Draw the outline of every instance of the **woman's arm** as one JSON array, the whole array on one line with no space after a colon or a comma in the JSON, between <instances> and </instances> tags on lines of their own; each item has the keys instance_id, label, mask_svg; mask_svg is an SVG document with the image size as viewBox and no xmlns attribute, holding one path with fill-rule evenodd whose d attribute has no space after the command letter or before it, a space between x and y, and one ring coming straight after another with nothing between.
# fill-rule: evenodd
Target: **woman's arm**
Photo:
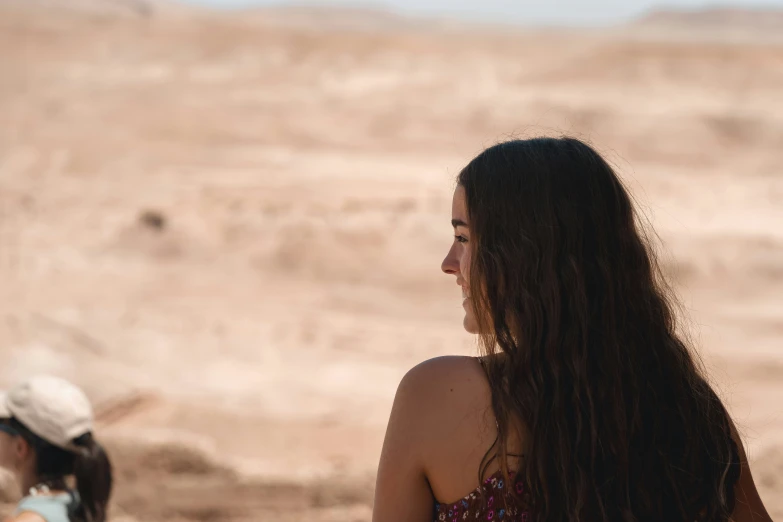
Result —
<instances>
[{"instance_id":1,"label":"woman's arm","mask_svg":"<svg viewBox=\"0 0 783 522\"><path fill-rule=\"evenodd\" d=\"M738 448L741 465L741 472L740 477L735 487L735 494L736 502L734 511L731 518L735 522L773 522L766 510L760 497L753 479L745 450L735 425L730 419L732 432L732 436Z\"/></svg>"},{"instance_id":2,"label":"woman's arm","mask_svg":"<svg viewBox=\"0 0 783 522\"><path fill-rule=\"evenodd\" d=\"M381 455L377 476L372 522L432 522L434 502L424 469L422 429L424 422L421 395L426 392L426 381L420 377L414 367L401 381L394 400Z\"/></svg>"}]
</instances>

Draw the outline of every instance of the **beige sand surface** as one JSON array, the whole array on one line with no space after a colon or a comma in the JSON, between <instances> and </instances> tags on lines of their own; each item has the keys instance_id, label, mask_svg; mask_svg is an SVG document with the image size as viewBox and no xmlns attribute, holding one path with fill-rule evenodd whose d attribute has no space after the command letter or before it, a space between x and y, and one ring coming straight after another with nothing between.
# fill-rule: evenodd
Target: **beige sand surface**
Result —
<instances>
[{"instance_id":1,"label":"beige sand surface","mask_svg":"<svg viewBox=\"0 0 783 522\"><path fill-rule=\"evenodd\" d=\"M497 30L403 20L360 12L343 17L295 10L216 15L170 5L88 0L61 2L0 1L0 386L36 371L56 372L83 385L99 406L100 430L112 450L119 473L115 521L369 521L375 464L396 383L410 366L434 355L473 352L472 341L462 332L460 298L454 282L438 272L451 238L449 214L453 175L483 147L511 135L568 132L591 140L620 170L664 240L666 265L678 282L703 355L745 435L761 493L774 516L783 519L783 55L780 32L709 18L696 39L666 31L670 17L605 32ZM725 27L744 38L722 42Z\"/></svg>"}]
</instances>

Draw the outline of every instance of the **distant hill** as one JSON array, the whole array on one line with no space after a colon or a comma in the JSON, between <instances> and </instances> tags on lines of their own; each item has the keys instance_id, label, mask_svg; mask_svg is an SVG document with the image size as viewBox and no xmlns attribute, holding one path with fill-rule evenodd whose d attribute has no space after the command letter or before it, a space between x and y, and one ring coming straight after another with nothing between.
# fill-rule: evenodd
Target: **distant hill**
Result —
<instances>
[{"instance_id":1,"label":"distant hill","mask_svg":"<svg viewBox=\"0 0 783 522\"><path fill-rule=\"evenodd\" d=\"M241 10L244 17L250 17L257 16L266 21L280 25L298 27L316 27L333 30L385 31L426 30L436 30L440 28L461 26L465 23L432 17L407 16L381 7L324 6L300 4L264 7L248 8Z\"/></svg>"},{"instance_id":2,"label":"distant hill","mask_svg":"<svg viewBox=\"0 0 783 522\"><path fill-rule=\"evenodd\" d=\"M697 30L754 31L783 34L783 9L765 8L745 8L721 7L693 10L685 10L665 9L653 10L634 21L632 25L650 28L663 29L688 29Z\"/></svg>"},{"instance_id":3,"label":"distant hill","mask_svg":"<svg viewBox=\"0 0 783 522\"><path fill-rule=\"evenodd\" d=\"M169 12L173 10L180 11L189 11L193 9L189 6L181 6L177 1L163 0L0 0L0 8L4 9L29 10L57 14L92 15L114 17L141 17L146 18L158 14L162 11Z\"/></svg>"},{"instance_id":4,"label":"distant hill","mask_svg":"<svg viewBox=\"0 0 783 522\"><path fill-rule=\"evenodd\" d=\"M232 9L219 9L187 3L183 0L0 0L0 10L26 12L49 15L53 14L109 18L149 18L171 14L202 16L227 20L255 21L287 27L316 28L329 30L380 31L436 30L446 28L471 27L470 23L447 19L409 16L378 7L326 6L302 4L248 7Z\"/></svg>"}]
</instances>

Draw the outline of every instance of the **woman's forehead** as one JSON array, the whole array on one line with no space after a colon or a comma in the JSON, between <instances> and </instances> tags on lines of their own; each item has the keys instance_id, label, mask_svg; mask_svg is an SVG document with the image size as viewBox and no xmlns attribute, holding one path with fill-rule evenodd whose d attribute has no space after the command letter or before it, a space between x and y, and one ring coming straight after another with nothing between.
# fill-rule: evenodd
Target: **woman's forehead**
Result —
<instances>
[{"instance_id":1,"label":"woman's forehead","mask_svg":"<svg viewBox=\"0 0 783 522\"><path fill-rule=\"evenodd\" d=\"M452 223L460 222L460 226L467 226L468 221L466 200L464 188L462 186L458 186L455 190L452 202ZM456 223L454 226L458 226Z\"/></svg>"}]
</instances>

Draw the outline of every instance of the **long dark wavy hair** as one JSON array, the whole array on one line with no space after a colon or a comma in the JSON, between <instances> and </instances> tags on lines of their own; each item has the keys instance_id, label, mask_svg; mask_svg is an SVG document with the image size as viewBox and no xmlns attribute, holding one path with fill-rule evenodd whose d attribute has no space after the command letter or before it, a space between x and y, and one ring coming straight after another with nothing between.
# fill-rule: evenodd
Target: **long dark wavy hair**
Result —
<instances>
[{"instance_id":1,"label":"long dark wavy hair","mask_svg":"<svg viewBox=\"0 0 783 522\"><path fill-rule=\"evenodd\" d=\"M489 148L471 161L457 177L465 191L472 242L471 290L499 436L483 460L478 478L483 479L490 461L498 459L504 474L509 479L507 434L518 418L523 424L524 453L516 479L524 483L526 503L534 520L544 522L658 522L727 521L734 507L734 486L740 474L740 461L727 410L706 380L703 368L676 327L673 296L625 188L609 164L589 145L568 137L508 141Z\"/></svg>"}]
</instances>

